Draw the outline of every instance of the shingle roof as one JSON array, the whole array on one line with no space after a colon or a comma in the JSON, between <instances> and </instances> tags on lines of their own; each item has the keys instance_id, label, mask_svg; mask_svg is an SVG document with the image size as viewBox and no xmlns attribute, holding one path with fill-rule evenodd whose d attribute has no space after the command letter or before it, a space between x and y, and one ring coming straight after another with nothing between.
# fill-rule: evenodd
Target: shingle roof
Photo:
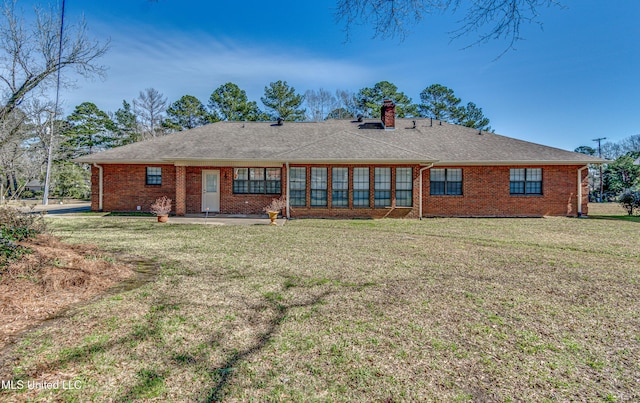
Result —
<instances>
[{"instance_id":1,"label":"shingle roof","mask_svg":"<svg viewBox=\"0 0 640 403\"><path fill-rule=\"evenodd\" d=\"M424 119L417 119L415 129L411 119L396 119L396 130L361 129L358 122L347 120L330 120L322 122L285 122L282 126L269 122L218 122L190 130L116 148L76 159L76 162L103 163L137 163L184 161L320 162L325 161L352 163L377 161L382 162L401 161L427 163L431 162L468 164L505 163L585 164L603 162L598 158L486 132L479 133L476 129Z\"/></svg>"}]
</instances>

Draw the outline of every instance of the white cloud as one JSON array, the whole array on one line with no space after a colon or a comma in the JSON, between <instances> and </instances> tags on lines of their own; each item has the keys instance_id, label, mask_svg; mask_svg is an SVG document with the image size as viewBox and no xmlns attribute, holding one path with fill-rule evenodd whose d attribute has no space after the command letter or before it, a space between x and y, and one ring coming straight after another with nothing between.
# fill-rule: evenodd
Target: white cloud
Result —
<instances>
[{"instance_id":1,"label":"white cloud","mask_svg":"<svg viewBox=\"0 0 640 403\"><path fill-rule=\"evenodd\" d=\"M323 57L304 49L282 48L275 44L243 44L230 39L214 38L208 35L164 33L146 30L120 32L112 37L111 49L101 62L109 68L106 81L78 81L78 88L63 93L68 110L85 101L95 102L102 109L114 111L120 106L123 99L130 100L136 97L141 90L152 87L163 93L171 102L186 94L196 95L205 105L212 90L229 81L236 83L248 93L249 98L258 102L266 85L275 80L285 80L301 94L308 89L357 89L369 84L377 74L369 67L348 61Z\"/></svg>"}]
</instances>

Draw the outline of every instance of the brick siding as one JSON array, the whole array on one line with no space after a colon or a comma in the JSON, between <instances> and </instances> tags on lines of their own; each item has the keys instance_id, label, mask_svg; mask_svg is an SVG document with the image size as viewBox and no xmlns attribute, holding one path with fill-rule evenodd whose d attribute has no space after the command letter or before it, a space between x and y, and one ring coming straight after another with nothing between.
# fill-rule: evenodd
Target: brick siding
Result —
<instances>
[{"instance_id":1,"label":"brick siding","mask_svg":"<svg viewBox=\"0 0 640 403\"><path fill-rule=\"evenodd\" d=\"M305 167L307 171L306 206L291 208L291 217L332 217L341 218L364 217L396 217L417 218L419 214L419 165L292 165ZM440 166L436 168L461 168L463 173L463 196L430 196L429 170L423 171L423 216L542 216L546 215L577 216L577 171L580 166L531 166L526 168L543 168L542 195L513 196L509 194L509 166ZM174 213L181 214L201 213L202 193L202 170L220 170L220 212L224 214L263 214L263 207L279 195L233 194L233 167L177 167L173 165L145 165L103 164L103 211L135 211L138 205L142 211L148 211L157 197L166 196L173 200ZM374 206L374 167L392 167L391 200L395 198L395 167L411 167L413 171L413 207L353 208L352 167L369 167L370 181L370 206ZM331 208L331 171L332 167L350 167L349 208ZM312 167L326 167L328 179L327 194L328 208L310 207L310 176ZM146 166L162 167L162 185L146 185ZM92 210L98 210L99 197L98 168L92 167ZM583 214L587 214L587 170L583 170ZM286 194L286 169L282 165L282 193Z\"/></svg>"}]
</instances>

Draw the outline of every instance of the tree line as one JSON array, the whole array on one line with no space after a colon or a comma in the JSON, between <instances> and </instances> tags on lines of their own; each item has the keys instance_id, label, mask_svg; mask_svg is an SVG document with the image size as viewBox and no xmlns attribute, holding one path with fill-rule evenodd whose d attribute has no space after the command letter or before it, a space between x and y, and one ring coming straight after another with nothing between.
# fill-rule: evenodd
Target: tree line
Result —
<instances>
[{"instance_id":1,"label":"tree line","mask_svg":"<svg viewBox=\"0 0 640 403\"><path fill-rule=\"evenodd\" d=\"M599 170L594 167L590 167L592 181L590 182L592 199L605 201L613 198L627 191L640 191L640 165L635 163L640 157L640 134L636 134L615 142L609 141L601 144L600 150L590 146L580 146L574 150L587 155L599 156L611 162L603 166L601 179ZM600 196L600 181L602 181L603 194Z\"/></svg>"}]
</instances>

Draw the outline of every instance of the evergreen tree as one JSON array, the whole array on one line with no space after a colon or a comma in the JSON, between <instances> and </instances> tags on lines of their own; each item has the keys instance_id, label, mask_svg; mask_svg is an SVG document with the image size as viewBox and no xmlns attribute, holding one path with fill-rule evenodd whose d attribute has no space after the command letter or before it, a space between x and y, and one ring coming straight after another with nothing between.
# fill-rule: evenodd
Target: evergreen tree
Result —
<instances>
[{"instance_id":1,"label":"evergreen tree","mask_svg":"<svg viewBox=\"0 0 640 403\"><path fill-rule=\"evenodd\" d=\"M203 104L196 97L189 95L185 95L168 107L166 111L167 117L162 125L169 129L177 131L187 130L220 120L216 116L207 112Z\"/></svg>"},{"instance_id":2,"label":"evergreen tree","mask_svg":"<svg viewBox=\"0 0 640 403\"><path fill-rule=\"evenodd\" d=\"M123 106L115 112L114 116L115 120L115 136L119 145L123 145L139 141L143 138L142 137L138 127L137 118L131 107L131 105L123 99Z\"/></svg>"},{"instance_id":3,"label":"evergreen tree","mask_svg":"<svg viewBox=\"0 0 640 403\"><path fill-rule=\"evenodd\" d=\"M483 114L482 109L478 107L475 103L470 102L465 106L458 108L456 123L468 127L485 131L491 131L491 127L489 125L490 120L485 116Z\"/></svg>"},{"instance_id":4,"label":"evergreen tree","mask_svg":"<svg viewBox=\"0 0 640 403\"><path fill-rule=\"evenodd\" d=\"M305 98L302 95L296 94L294 87L290 87L286 81L279 81L269 83L265 88L264 93L264 97L260 97L262 102L271 113L271 119L283 118L286 121L300 121L305 119L305 109L300 108Z\"/></svg>"},{"instance_id":5,"label":"evergreen tree","mask_svg":"<svg viewBox=\"0 0 640 403\"><path fill-rule=\"evenodd\" d=\"M456 97L453 90L441 84L434 84L424 89L420 94L420 97L422 102L419 107L422 116L432 118L450 123L454 123L458 121L461 113L459 106L461 99Z\"/></svg>"},{"instance_id":6,"label":"evergreen tree","mask_svg":"<svg viewBox=\"0 0 640 403\"><path fill-rule=\"evenodd\" d=\"M416 105L412 104L412 100L402 92L399 92L397 86L387 81L382 81L377 83L372 87L364 88L359 91L356 96L359 112L366 117L375 118L380 118L380 109L384 100L392 100L396 106L396 116L401 118L417 116L417 110Z\"/></svg>"},{"instance_id":7,"label":"evergreen tree","mask_svg":"<svg viewBox=\"0 0 640 403\"><path fill-rule=\"evenodd\" d=\"M90 102L85 102L75 107L74 111L67 119L68 126L63 133L66 139L63 144L63 148L66 152L69 158L73 158L88 154L92 154L98 151L115 146L117 142L113 135L115 128L115 124L109 117L107 113L101 110L94 104Z\"/></svg>"},{"instance_id":8,"label":"evergreen tree","mask_svg":"<svg viewBox=\"0 0 640 403\"><path fill-rule=\"evenodd\" d=\"M234 83L228 82L214 90L210 97L209 104L210 109L223 120L228 121L252 121L261 120L265 117L254 101L249 101L245 91L241 89Z\"/></svg>"}]
</instances>

